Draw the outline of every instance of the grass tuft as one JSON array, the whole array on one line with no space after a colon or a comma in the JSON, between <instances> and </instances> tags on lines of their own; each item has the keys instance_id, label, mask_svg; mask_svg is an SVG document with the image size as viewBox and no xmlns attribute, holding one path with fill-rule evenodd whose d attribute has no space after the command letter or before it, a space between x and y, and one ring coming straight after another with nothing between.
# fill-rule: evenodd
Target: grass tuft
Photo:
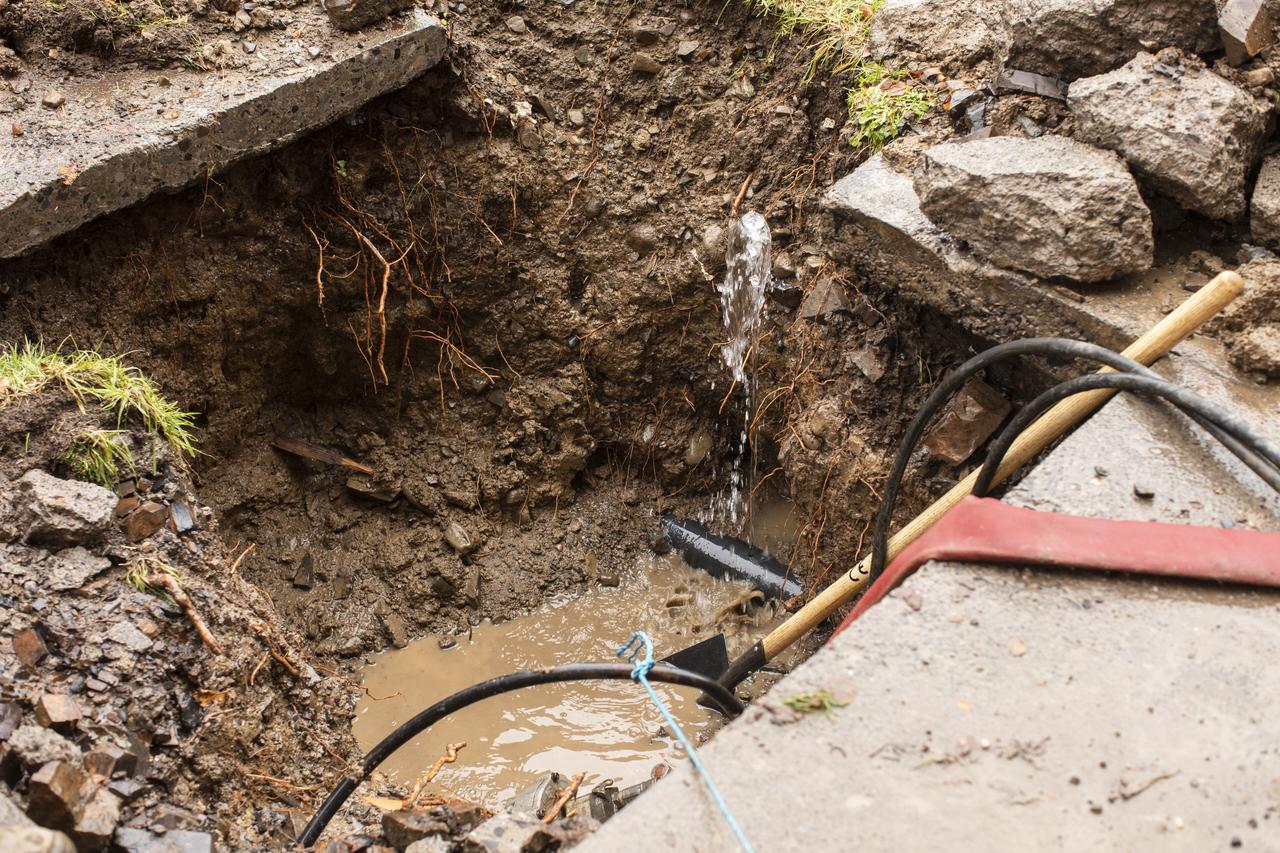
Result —
<instances>
[{"instance_id":1,"label":"grass tuft","mask_svg":"<svg viewBox=\"0 0 1280 853\"><path fill-rule=\"evenodd\" d=\"M850 121L855 130L849 141L855 147L877 151L896 136L907 122L922 116L935 107L936 99L932 93L915 85L904 69L890 69L879 63L865 61L859 69L856 86L849 91L847 99Z\"/></svg>"},{"instance_id":2,"label":"grass tuft","mask_svg":"<svg viewBox=\"0 0 1280 853\"><path fill-rule=\"evenodd\" d=\"M744 0L756 12L776 17L781 35L798 35L805 40L813 54L804 82L810 81L819 69L826 68L834 76L855 70L862 63L863 49L874 13L883 5L884 0Z\"/></svg>"},{"instance_id":3,"label":"grass tuft","mask_svg":"<svg viewBox=\"0 0 1280 853\"><path fill-rule=\"evenodd\" d=\"M92 350L48 351L42 344L26 342L20 349L16 344L0 351L0 408L16 397L38 392L52 382L60 382L83 409L89 400L97 401L101 407L115 414L119 428L130 414L137 415L147 431L163 438L180 457L195 455L194 414L184 411L163 397L154 384L137 369L126 365L120 356L105 356Z\"/></svg>"},{"instance_id":4,"label":"grass tuft","mask_svg":"<svg viewBox=\"0 0 1280 853\"><path fill-rule=\"evenodd\" d=\"M122 430L106 430L98 429L82 432L73 440L64 457L65 461L77 479L89 481L110 488L118 482L121 462L127 467L131 474L136 473L132 453L121 437L125 434Z\"/></svg>"},{"instance_id":5,"label":"grass tuft","mask_svg":"<svg viewBox=\"0 0 1280 853\"><path fill-rule=\"evenodd\" d=\"M130 586L140 592L155 595L165 595L165 591L152 586L148 579L165 576L171 577L176 584L180 580L178 571L165 561L149 557L138 557L130 562L126 571L125 580Z\"/></svg>"}]
</instances>

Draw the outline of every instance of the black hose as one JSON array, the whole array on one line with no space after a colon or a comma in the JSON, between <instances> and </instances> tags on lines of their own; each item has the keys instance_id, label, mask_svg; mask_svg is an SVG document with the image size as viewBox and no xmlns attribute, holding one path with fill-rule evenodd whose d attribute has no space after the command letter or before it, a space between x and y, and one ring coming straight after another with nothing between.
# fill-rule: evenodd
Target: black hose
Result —
<instances>
[{"instance_id":1,"label":"black hose","mask_svg":"<svg viewBox=\"0 0 1280 853\"><path fill-rule=\"evenodd\" d=\"M1116 389L1164 398L1181 409L1208 421L1275 466L1280 467L1280 447L1256 432L1244 419L1185 388L1160 378L1122 373L1095 373L1063 382L1038 396L1015 416L990 446L972 492L975 496L984 497L992 486L1000 464L1012 443L1034 420L1059 401L1078 393L1101 389Z\"/></svg>"},{"instance_id":2,"label":"black hose","mask_svg":"<svg viewBox=\"0 0 1280 853\"><path fill-rule=\"evenodd\" d=\"M868 582L874 582L883 571L887 562L888 531L901 483L911 455L932 418L971 376L998 362L1015 356L1038 355L1085 359L1108 366L1116 370L1159 379L1159 375L1137 362L1111 350L1089 342L1053 337L1041 337L1018 340L995 346L974 356L946 375L920 408L905 432L883 489L883 497L873 528L871 561ZM1234 438L1198 416L1191 416L1274 489L1280 492L1280 472Z\"/></svg>"},{"instance_id":3,"label":"black hose","mask_svg":"<svg viewBox=\"0 0 1280 853\"><path fill-rule=\"evenodd\" d=\"M361 782L400 747L441 719L486 698L527 687L556 682L605 679L610 680L629 680L634 666L622 663L581 663L512 673L475 684L433 704L402 724L367 753L358 778L344 777L334 788L298 837L297 844L304 847L314 844L333 817ZM697 688L713 699L728 716L737 716L744 708L732 692L714 680L705 676L659 663L648 672L651 681Z\"/></svg>"}]
</instances>

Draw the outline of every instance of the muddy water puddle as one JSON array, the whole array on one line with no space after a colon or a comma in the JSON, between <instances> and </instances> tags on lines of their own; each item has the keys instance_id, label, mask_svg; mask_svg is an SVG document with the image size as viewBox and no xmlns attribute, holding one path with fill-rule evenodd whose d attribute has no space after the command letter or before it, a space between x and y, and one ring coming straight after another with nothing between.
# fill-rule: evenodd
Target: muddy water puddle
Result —
<instances>
[{"instance_id":1,"label":"muddy water puddle","mask_svg":"<svg viewBox=\"0 0 1280 853\"><path fill-rule=\"evenodd\" d=\"M514 671L577 662L612 661L614 652L638 628L651 634L659 658L723 630L732 656L768 631L770 608L734 608L751 593L748 584L716 580L671 556L639 559L616 588L592 587L578 596L552 600L534 613L501 624L481 623L447 650L432 636L378 656L364 672L364 683L378 700L365 698L357 709L354 735L366 751L398 725L432 703L476 682ZM540 686L488 699L446 718L402 748L381 767L397 782L410 787L453 743L466 742L455 763L445 765L430 787L496 807L547 771L588 774L582 790L609 778L624 787L647 779L657 764L683 761L683 751L662 731L663 721L641 687L630 682L602 681ZM719 725L718 718L696 704L696 691L654 685L694 744Z\"/></svg>"}]
</instances>

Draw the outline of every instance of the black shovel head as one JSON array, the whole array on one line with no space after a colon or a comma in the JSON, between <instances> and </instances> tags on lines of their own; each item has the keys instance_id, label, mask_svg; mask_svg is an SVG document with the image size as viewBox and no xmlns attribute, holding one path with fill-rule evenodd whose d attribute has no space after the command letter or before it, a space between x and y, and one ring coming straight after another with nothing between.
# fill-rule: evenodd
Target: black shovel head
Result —
<instances>
[{"instance_id":1,"label":"black shovel head","mask_svg":"<svg viewBox=\"0 0 1280 853\"><path fill-rule=\"evenodd\" d=\"M714 680L718 680L728 668L729 662L724 634L718 634L676 652L660 661L680 669L700 674Z\"/></svg>"}]
</instances>

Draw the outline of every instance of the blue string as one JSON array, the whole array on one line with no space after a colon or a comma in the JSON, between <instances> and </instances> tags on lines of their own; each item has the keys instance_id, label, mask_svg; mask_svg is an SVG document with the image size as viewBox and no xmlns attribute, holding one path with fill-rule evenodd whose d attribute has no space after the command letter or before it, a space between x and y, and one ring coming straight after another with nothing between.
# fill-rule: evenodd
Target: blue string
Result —
<instances>
[{"instance_id":1,"label":"blue string","mask_svg":"<svg viewBox=\"0 0 1280 853\"><path fill-rule=\"evenodd\" d=\"M616 656L621 657L630 650L627 660L635 664L630 676L643 686L665 720L667 725L683 747L692 764L706 786L718 808L734 833L742 849L748 853L754 853L753 849L741 827L733 815L698 756L693 746L686 737L682 730L648 680L648 673L655 665L652 640L644 631L635 631L625 645L617 649ZM645 658L636 662L636 657L643 648Z\"/></svg>"}]
</instances>

